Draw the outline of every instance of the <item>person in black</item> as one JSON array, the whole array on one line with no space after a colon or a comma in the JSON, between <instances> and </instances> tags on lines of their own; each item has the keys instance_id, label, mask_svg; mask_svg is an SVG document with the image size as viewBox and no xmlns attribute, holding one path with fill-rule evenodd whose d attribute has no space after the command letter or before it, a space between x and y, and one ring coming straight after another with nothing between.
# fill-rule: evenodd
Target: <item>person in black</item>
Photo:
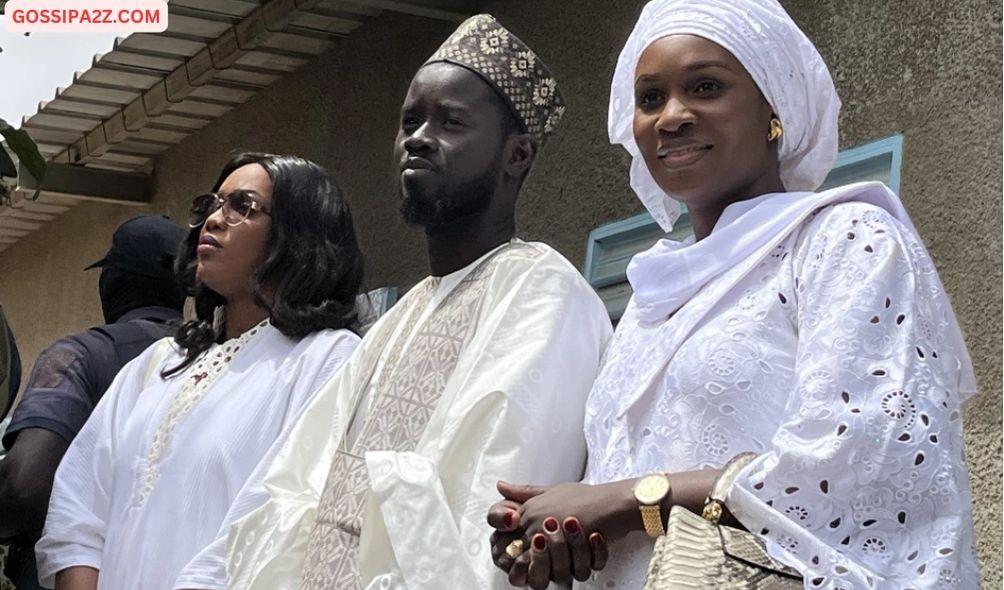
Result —
<instances>
[{"instance_id":1,"label":"person in black","mask_svg":"<svg viewBox=\"0 0 1004 590\"><path fill-rule=\"evenodd\" d=\"M21 367L20 358L13 333L9 326L3 313L2 305L0 307L0 422L6 416L12 405L20 386L21 376ZM0 426L0 435L3 431L2 424Z\"/></svg>"},{"instance_id":2,"label":"person in black","mask_svg":"<svg viewBox=\"0 0 1004 590\"><path fill-rule=\"evenodd\" d=\"M166 217L146 215L128 220L116 229L107 255L87 268L103 268L99 280L99 295L106 324L56 341L39 356L2 440L8 454L0 463L0 542L10 544L4 572L18 590L39 589L35 565L34 545L42 532L55 471L69 444L83 426L103 394L123 366L159 339L170 336L182 317L181 312L185 297L175 277L173 260L187 232Z\"/></svg>"}]
</instances>

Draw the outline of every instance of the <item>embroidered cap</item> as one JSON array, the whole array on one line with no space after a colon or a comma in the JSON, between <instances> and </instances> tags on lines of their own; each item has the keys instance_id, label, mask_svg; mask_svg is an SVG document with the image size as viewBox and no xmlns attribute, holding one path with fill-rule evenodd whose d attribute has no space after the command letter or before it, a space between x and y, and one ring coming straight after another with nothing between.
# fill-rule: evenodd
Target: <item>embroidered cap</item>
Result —
<instances>
[{"instance_id":1,"label":"embroidered cap","mask_svg":"<svg viewBox=\"0 0 1004 590\"><path fill-rule=\"evenodd\" d=\"M480 14L470 18L461 25L425 63L446 62L462 66L476 73L484 79L504 98L525 128L541 145L557 125L565 109L564 99L550 70L525 43L505 28L492 15Z\"/></svg>"}]
</instances>

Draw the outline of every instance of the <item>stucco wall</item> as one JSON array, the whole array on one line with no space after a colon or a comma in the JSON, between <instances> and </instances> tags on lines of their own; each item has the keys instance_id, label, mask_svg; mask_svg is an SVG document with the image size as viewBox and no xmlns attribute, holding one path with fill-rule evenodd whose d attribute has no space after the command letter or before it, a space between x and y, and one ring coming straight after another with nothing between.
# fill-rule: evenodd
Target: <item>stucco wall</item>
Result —
<instances>
[{"instance_id":1,"label":"stucco wall","mask_svg":"<svg viewBox=\"0 0 1004 590\"><path fill-rule=\"evenodd\" d=\"M967 438L985 587L999 587L1001 579L1001 224L1001 7L976 0L918 2L885 0L789 0L784 3L818 46L832 70L844 104L841 120L842 148L898 133L905 135L901 193L932 253L966 332L983 393L966 408ZM181 220L187 197L210 185L230 148L297 152L328 167L350 198L367 261L367 286L410 286L427 272L421 235L400 223L390 175L390 156L399 105L413 71L453 28L450 24L388 14L361 29L328 53L169 151L157 165L156 196L149 210L169 213ZM534 47L555 72L570 104L559 131L545 148L525 189L519 210L522 236L550 242L578 266L583 262L587 232L595 226L642 211L627 185L627 154L607 144L605 127L608 84L617 54L640 9L642 2L496 0L485 7ZM0 294L28 363L52 337L101 321L96 298L96 276L78 270L101 254L115 225L136 211L117 206L86 203L0 255Z\"/></svg>"}]
</instances>

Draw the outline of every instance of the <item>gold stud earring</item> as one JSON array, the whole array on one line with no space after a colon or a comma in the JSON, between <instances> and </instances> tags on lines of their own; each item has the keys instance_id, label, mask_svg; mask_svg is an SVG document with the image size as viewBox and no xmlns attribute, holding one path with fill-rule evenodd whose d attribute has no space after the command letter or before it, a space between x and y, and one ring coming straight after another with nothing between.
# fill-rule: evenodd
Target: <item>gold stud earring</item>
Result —
<instances>
[{"instance_id":1,"label":"gold stud earring","mask_svg":"<svg viewBox=\"0 0 1004 590\"><path fill-rule=\"evenodd\" d=\"M773 117L770 122L770 128L768 136L768 141L772 142L780 138L783 134L783 128L779 118Z\"/></svg>"}]
</instances>

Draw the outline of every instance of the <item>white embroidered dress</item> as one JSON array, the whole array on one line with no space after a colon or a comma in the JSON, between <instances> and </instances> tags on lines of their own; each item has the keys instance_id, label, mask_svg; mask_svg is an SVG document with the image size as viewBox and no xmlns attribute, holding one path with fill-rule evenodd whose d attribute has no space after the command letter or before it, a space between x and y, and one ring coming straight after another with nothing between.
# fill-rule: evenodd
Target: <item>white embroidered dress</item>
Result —
<instances>
[{"instance_id":1,"label":"white embroidered dress","mask_svg":"<svg viewBox=\"0 0 1004 590\"><path fill-rule=\"evenodd\" d=\"M164 368L176 366L182 358L165 338L123 368L65 455L57 471L43 537L36 546L41 582L51 587L56 573L72 566L89 566L100 570L98 589L170 590L176 588L218 589L226 587L225 544L230 524L260 504L265 498L260 480L273 455L301 411L321 385L336 373L358 344L359 338L346 330L323 330L297 341L284 336L266 321L238 337L214 346L185 371L164 381L159 375Z\"/></svg>"},{"instance_id":2,"label":"white embroidered dress","mask_svg":"<svg viewBox=\"0 0 1004 590\"><path fill-rule=\"evenodd\" d=\"M870 204L848 202L827 206L788 235L767 256L737 266L707 284L669 320L645 324L632 301L618 327L587 405L586 430L589 454L586 482L595 483L631 478L658 471L672 472L722 466L730 457L747 450L762 456L741 473L727 504L746 527L766 538L770 552L804 573L806 589L932 588L978 588L979 572L972 548L973 528L959 403L972 392L960 368L969 365L965 350L955 350L950 336L952 312L933 265L916 236L885 210ZM612 546L608 566L579 588L641 589L654 543L643 533L635 533Z\"/></svg>"}]
</instances>

